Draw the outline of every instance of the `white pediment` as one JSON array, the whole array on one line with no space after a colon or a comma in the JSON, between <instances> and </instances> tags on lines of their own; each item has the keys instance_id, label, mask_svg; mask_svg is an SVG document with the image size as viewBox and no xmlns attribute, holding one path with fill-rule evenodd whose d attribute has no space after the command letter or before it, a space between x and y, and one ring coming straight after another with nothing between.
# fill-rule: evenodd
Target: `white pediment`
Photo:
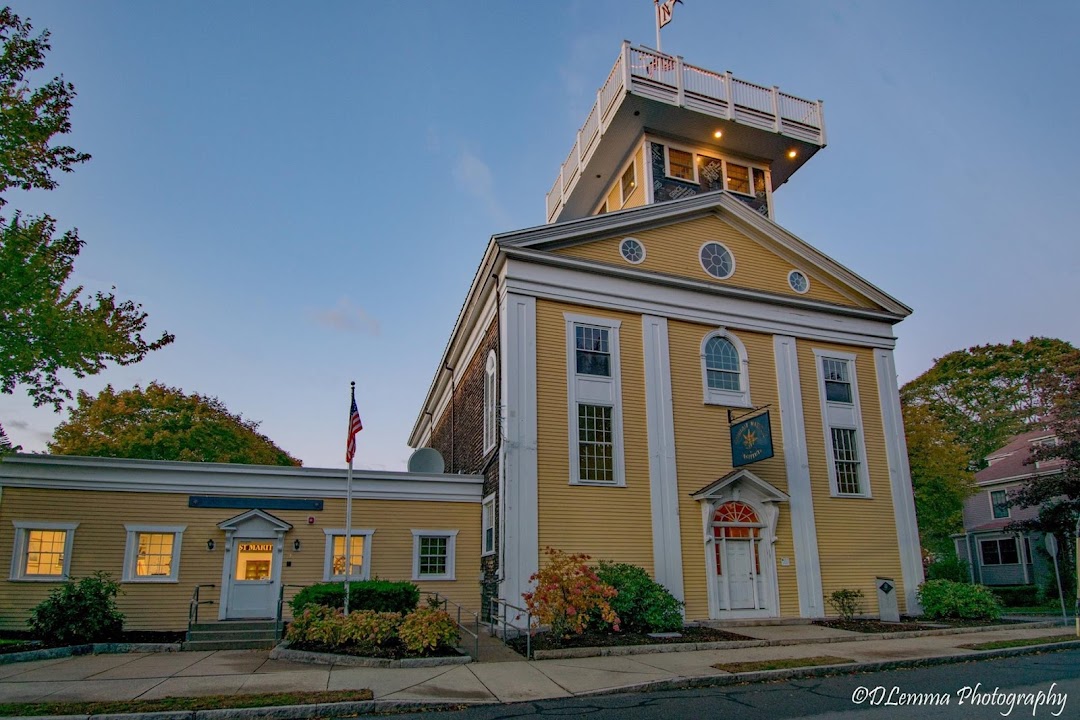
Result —
<instances>
[{"instance_id":1,"label":"white pediment","mask_svg":"<svg viewBox=\"0 0 1080 720\"><path fill-rule=\"evenodd\" d=\"M292 529L292 525L270 514L258 509L252 509L230 519L218 524L218 527L228 533L245 537L264 538L274 538Z\"/></svg>"},{"instance_id":2,"label":"white pediment","mask_svg":"<svg viewBox=\"0 0 1080 720\"><path fill-rule=\"evenodd\" d=\"M729 473L691 495L694 500L707 501L733 499L739 499L739 495L748 492L757 502L785 502L789 500L788 496L769 483L763 480L745 468L740 468Z\"/></svg>"}]
</instances>

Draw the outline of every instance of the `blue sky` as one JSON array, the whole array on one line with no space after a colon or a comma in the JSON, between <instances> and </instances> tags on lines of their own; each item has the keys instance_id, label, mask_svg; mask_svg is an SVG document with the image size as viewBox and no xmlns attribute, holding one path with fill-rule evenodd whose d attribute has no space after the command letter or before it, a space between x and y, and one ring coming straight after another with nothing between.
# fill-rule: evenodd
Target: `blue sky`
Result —
<instances>
[{"instance_id":1,"label":"blue sky","mask_svg":"<svg viewBox=\"0 0 1080 720\"><path fill-rule=\"evenodd\" d=\"M654 45L653 5L647 0L463 2L167 3L12 1L15 11L53 33L47 73L62 74L78 88L70 143L94 155L54 192L10 193L8 209L52 213L62 228L77 227L86 245L76 265L77 282L142 302L153 330L175 332L176 343L139 364L69 384L95 393L107 383L125 387L154 380L221 398L231 410L262 422L264 432L308 466L342 467L350 380L355 379L365 429L359 436L357 467L404 470L409 433L487 239L495 233L544 223L544 198L624 40ZM829 144L775 194L779 223L916 309L897 329L900 382L914 378L951 349L1036 335L1057 336L1079 345L1080 91L1076 39L1080 8L1076 2L762 2L740 4L685 0L664 32L663 49L695 64L824 102ZM22 390L0 398L0 423L27 451L41 451L61 415L33 407Z\"/></svg>"}]
</instances>

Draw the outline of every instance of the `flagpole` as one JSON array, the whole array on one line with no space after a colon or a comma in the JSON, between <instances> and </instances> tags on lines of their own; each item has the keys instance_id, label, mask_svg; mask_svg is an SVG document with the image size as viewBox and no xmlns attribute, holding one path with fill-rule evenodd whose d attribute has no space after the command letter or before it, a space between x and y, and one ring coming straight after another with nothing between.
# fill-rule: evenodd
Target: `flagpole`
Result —
<instances>
[{"instance_id":1,"label":"flagpole","mask_svg":"<svg viewBox=\"0 0 1080 720\"><path fill-rule=\"evenodd\" d=\"M352 493L353 457L349 456L348 463L346 489L346 507L345 530L345 570L344 593L344 612L347 617L349 613L350 583L351 567L351 547ZM355 381L351 381L350 426L352 417L351 408L355 401Z\"/></svg>"},{"instance_id":2,"label":"flagpole","mask_svg":"<svg viewBox=\"0 0 1080 720\"><path fill-rule=\"evenodd\" d=\"M655 9L656 33L656 48L657 52L662 52L661 43L661 33L659 0L654 0Z\"/></svg>"}]
</instances>

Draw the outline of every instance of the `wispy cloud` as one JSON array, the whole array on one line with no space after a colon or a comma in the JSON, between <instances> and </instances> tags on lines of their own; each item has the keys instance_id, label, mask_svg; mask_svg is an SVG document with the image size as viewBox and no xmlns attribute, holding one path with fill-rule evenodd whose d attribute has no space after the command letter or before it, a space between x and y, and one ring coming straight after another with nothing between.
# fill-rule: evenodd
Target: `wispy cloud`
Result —
<instances>
[{"instance_id":1,"label":"wispy cloud","mask_svg":"<svg viewBox=\"0 0 1080 720\"><path fill-rule=\"evenodd\" d=\"M453 176L459 188L479 201L494 222L503 227L510 225L509 215L497 200L493 175L489 166L482 160L468 150L462 150L454 166Z\"/></svg>"},{"instance_id":2,"label":"wispy cloud","mask_svg":"<svg viewBox=\"0 0 1080 720\"><path fill-rule=\"evenodd\" d=\"M7 426L23 430L27 430L31 427L28 422L21 420L10 420L6 422Z\"/></svg>"},{"instance_id":3,"label":"wispy cloud","mask_svg":"<svg viewBox=\"0 0 1080 720\"><path fill-rule=\"evenodd\" d=\"M334 307L315 311L313 315L316 322L325 327L346 332L369 334L375 336L380 335L380 326L378 320L361 307L355 305L346 297L342 297Z\"/></svg>"}]
</instances>

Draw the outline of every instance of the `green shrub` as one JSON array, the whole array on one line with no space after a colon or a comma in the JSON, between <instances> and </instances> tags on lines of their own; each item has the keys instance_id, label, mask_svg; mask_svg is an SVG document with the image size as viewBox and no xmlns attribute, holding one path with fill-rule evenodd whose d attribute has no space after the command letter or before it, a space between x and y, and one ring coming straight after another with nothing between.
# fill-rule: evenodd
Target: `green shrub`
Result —
<instances>
[{"instance_id":1,"label":"green shrub","mask_svg":"<svg viewBox=\"0 0 1080 720\"><path fill-rule=\"evenodd\" d=\"M426 608L413 611L404 617L398 630L398 634L407 651L414 654L428 654L439 648L452 648L458 644L460 636L457 625L452 616L445 611Z\"/></svg>"},{"instance_id":2,"label":"green shrub","mask_svg":"<svg viewBox=\"0 0 1080 720\"><path fill-rule=\"evenodd\" d=\"M938 559L926 567L926 580L948 580L961 583L970 583L970 575L969 566L967 562L954 556L946 558Z\"/></svg>"},{"instance_id":3,"label":"green shrub","mask_svg":"<svg viewBox=\"0 0 1080 720\"><path fill-rule=\"evenodd\" d=\"M654 632L674 632L683 628L682 602L677 599L663 586L652 579L644 569L630 564L601 561L596 571L599 581L615 588L619 594L609 600L609 604L619 618L621 629L631 632L649 633Z\"/></svg>"},{"instance_id":4,"label":"green shrub","mask_svg":"<svg viewBox=\"0 0 1080 720\"><path fill-rule=\"evenodd\" d=\"M310 642L315 629L334 619L339 613L333 608L317 605L309 605L301 613L294 615L293 619L289 624L286 634L286 639L292 644ZM326 632L320 629L319 634Z\"/></svg>"},{"instance_id":5,"label":"green shrub","mask_svg":"<svg viewBox=\"0 0 1080 720\"><path fill-rule=\"evenodd\" d=\"M361 650L367 649L376 650L382 647L398 636L398 630L403 618L399 613L387 612L383 613L366 610L351 613L343 621L340 639L343 644L351 644Z\"/></svg>"},{"instance_id":6,"label":"green shrub","mask_svg":"<svg viewBox=\"0 0 1080 720\"><path fill-rule=\"evenodd\" d=\"M1038 586L1034 585L1022 585L1018 586L1001 586L988 588L999 600L1006 607L1032 607L1040 604L1040 595Z\"/></svg>"},{"instance_id":7,"label":"green shrub","mask_svg":"<svg viewBox=\"0 0 1080 720\"><path fill-rule=\"evenodd\" d=\"M48 598L33 608L28 624L34 637L49 645L74 645L118 640L121 634L124 616L117 608L115 600L120 591L120 585L106 573L96 572L76 582L70 580L52 591Z\"/></svg>"},{"instance_id":8,"label":"green shrub","mask_svg":"<svg viewBox=\"0 0 1080 720\"><path fill-rule=\"evenodd\" d=\"M953 618L998 619L1002 612L1001 604L992 592L985 586L960 583L947 580L931 580L922 584L918 590L918 597L927 618Z\"/></svg>"},{"instance_id":9,"label":"green shrub","mask_svg":"<svg viewBox=\"0 0 1080 720\"><path fill-rule=\"evenodd\" d=\"M853 620L855 616L861 612L864 595L861 590L844 589L840 589L831 593L828 599L829 604L838 614L842 620L849 621Z\"/></svg>"},{"instance_id":10,"label":"green shrub","mask_svg":"<svg viewBox=\"0 0 1080 720\"><path fill-rule=\"evenodd\" d=\"M416 608L419 602L419 588L411 582L395 582L380 580L350 582L350 611L367 610L378 612L390 612L405 614ZM294 617L300 615L308 606L315 605L333 608L344 608L344 582L317 584L303 588L290 602Z\"/></svg>"}]
</instances>

